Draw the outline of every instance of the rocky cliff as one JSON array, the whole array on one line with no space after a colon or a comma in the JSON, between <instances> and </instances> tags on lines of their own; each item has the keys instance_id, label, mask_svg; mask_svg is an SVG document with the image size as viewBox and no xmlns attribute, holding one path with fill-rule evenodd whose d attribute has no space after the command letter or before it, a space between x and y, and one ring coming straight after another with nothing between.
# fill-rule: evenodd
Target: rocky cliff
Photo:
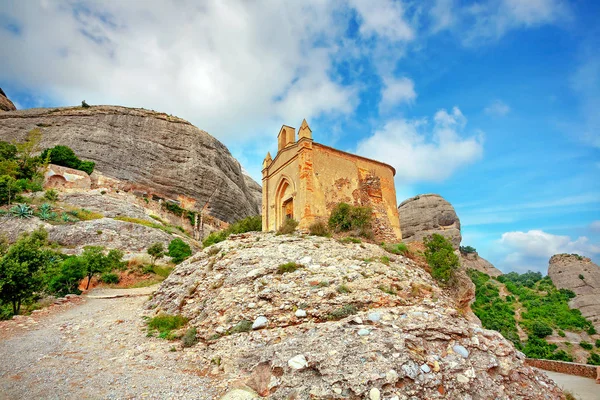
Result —
<instances>
[{"instance_id":1,"label":"rocky cliff","mask_svg":"<svg viewBox=\"0 0 600 400\"><path fill-rule=\"evenodd\" d=\"M580 256L575 254L558 254L551 257L549 263L548 274L556 287L568 289L576 293L576 297L572 299L569 305L573 308L579 309L584 317L590 320L595 325L596 330L600 332L600 267L592 262L589 258Z\"/></svg>"},{"instance_id":2,"label":"rocky cliff","mask_svg":"<svg viewBox=\"0 0 600 400\"><path fill-rule=\"evenodd\" d=\"M387 253L379 246L368 244L344 244L332 239L310 236L254 233L239 235L205 249L180 265L164 282L147 305L150 315L164 312L186 316L202 341L184 353L186 360L194 360L202 372L215 378L219 390L246 385L254 392L235 392L251 399L260 395L270 398L387 399L440 398L561 399L560 390L543 374L524 365L523 356L497 332L485 330L470 322L457 311L454 300L432 280L429 274L408 258Z\"/></svg>"},{"instance_id":3,"label":"rocky cliff","mask_svg":"<svg viewBox=\"0 0 600 400\"><path fill-rule=\"evenodd\" d=\"M257 183L250 185L248 178L243 175L241 166L231 155L227 148L215 138L182 119L153 111L113 106L93 106L88 108L74 107L50 109L29 109L0 114L0 139L5 140L22 140L28 131L38 127L43 131L42 146L49 147L59 144L70 146L80 158L96 161L96 169L104 175L128 182L130 189L154 194L202 207L216 189L209 205L209 214L228 222L260 213L260 199L257 195Z\"/></svg>"},{"instance_id":4,"label":"rocky cliff","mask_svg":"<svg viewBox=\"0 0 600 400\"><path fill-rule=\"evenodd\" d=\"M406 200L400 204L398 208L403 241L410 242L417 241L421 241L430 234L437 233L443 235L451 241L455 250L459 247L461 242L460 221L452 205L442 197L436 194L422 194Z\"/></svg>"},{"instance_id":5,"label":"rocky cliff","mask_svg":"<svg viewBox=\"0 0 600 400\"><path fill-rule=\"evenodd\" d=\"M15 106L12 102L6 95L2 89L0 87L0 111L12 111L17 110Z\"/></svg>"},{"instance_id":6,"label":"rocky cliff","mask_svg":"<svg viewBox=\"0 0 600 400\"><path fill-rule=\"evenodd\" d=\"M503 273L488 261L485 259L479 256L477 252L469 253L463 253L461 252L459 256L461 266L467 269L474 269L484 273L492 277L496 277L502 275Z\"/></svg>"}]
</instances>

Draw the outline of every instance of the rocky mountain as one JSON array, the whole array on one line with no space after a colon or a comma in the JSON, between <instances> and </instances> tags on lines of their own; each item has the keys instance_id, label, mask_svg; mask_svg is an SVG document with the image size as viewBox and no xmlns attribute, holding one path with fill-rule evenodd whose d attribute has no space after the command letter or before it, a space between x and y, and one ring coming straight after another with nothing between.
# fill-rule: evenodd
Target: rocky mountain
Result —
<instances>
[{"instance_id":1,"label":"rocky mountain","mask_svg":"<svg viewBox=\"0 0 600 400\"><path fill-rule=\"evenodd\" d=\"M452 243L455 249L459 248L462 238L460 228L460 221L452 205L442 197L436 194L423 194L408 199L402 202L398 208L403 241L408 242L421 241L426 237L434 233L438 233L449 239Z\"/></svg>"},{"instance_id":2,"label":"rocky mountain","mask_svg":"<svg viewBox=\"0 0 600 400\"><path fill-rule=\"evenodd\" d=\"M15 111L16 109L15 105L13 103L6 95L2 89L0 87L0 111Z\"/></svg>"},{"instance_id":3,"label":"rocky mountain","mask_svg":"<svg viewBox=\"0 0 600 400\"><path fill-rule=\"evenodd\" d=\"M153 111L113 106L94 106L87 108L77 107L21 110L8 113L0 113L0 139L5 140L23 140L28 131L34 128L42 129L42 147L51 147L58 144L69 145L79 157L96 162L96 170L107 176L127 183L127 189L179 201L191 208L201 208L210 197L209 213L221 220L229 222L260 213L260 198L257 194L259 186L243 174L241 166L232 156L226 147L215 138L182 119Z\"/></svg>"},{"instance_id":4,"label":"rocky mountain","mask_svg":"<svg viewBox=\"0 0 600 400\"><path fill-rule=\"evenodd\" d=\"M575 298L571 300L569 306L580 310L583 316L590 320L595 326L596 330L600 332L600 267L592 262L591 259L575 254L558 254L551 257L549 261L548 275L552 280L556 287L572 290L576 294Z\"/></svg>"},{"instance_id":5,"label":"rocky mountain","mask_svg":"<svg viewBox=\"0 0 600 400\"><path fill-rule=\"evenodd\" d=\"M560 399L562 393L545 375L524 365L523 356L497 332L486 330L469 321L457 310L456 303L445 290L441 289L426 271L410 259L385 252L380 246L361 243L344 244L333 239L311 236L250 233L235 236L201 251L182 264L165 280L147 305L149 315L167 313L184 315L196 330L202 342L186 351L185 358L208 367L202 372L215 378L221 391L245 385L248 390L235 392L224 398L256 398L259 394L271 398L311 398L388 399L437 398Z\"/></svg>"},{"instance_id":6,"label":"rocky mountain","mask_svg":"<svg viewBox=\"0 0 600 400\"><path fill-rule=\"evenodd\" d=\"M503 273L488 261L485 259L479 256L477 252L469 253L463 253L462 251L459 255L461 266L467 269L474 269L484 273L492 277L496 277L502 275Z\"/></svg>"}]
</instances>

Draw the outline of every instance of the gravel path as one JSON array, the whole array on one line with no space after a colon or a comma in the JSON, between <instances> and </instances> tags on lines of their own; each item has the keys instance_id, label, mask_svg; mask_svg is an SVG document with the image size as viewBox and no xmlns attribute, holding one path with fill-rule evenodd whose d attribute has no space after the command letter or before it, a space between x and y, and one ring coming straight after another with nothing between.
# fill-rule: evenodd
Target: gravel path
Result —
<instances>
[{"instance_id":1,"label":"gravel path","mask_svg":"<svg viewBox=\"0 0 600 400\"><path fill-rule=\"evenodd\" d=\"M181 351L178 344L160 339L146 337L145 327L140 315L142 305L154 288L127 290L119 289L94 291L78 305L74 305L63 310L34 318L27 323L22 323L8 334L0 335L0 399L213 399L218 396L211 389L210 380L202 375L202 367L194 364L192 357L186 357L186 351ZM170 351L174 344L178 351Z\"/></svg>"}]
</instances>

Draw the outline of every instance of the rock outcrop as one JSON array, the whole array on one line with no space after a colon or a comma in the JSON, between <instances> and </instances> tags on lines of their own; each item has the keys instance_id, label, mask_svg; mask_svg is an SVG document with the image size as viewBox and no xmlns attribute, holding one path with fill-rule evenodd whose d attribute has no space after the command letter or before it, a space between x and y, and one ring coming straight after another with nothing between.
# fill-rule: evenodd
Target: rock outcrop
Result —
<instances>
[{"instance_id":1,"label":"rock outcrop","mask_svg":"<svg viewBox=\"0 0 600 400\"><path fill-rule=\"evenodd\" d=\"M386 253L381 247L370 244L344 244L332 239L310 236L278 236L267 233L251 233L235 236L205 249L178 266L161 285L147 305L149 315L164 312L186 316L202 341L184 352L186 360L194 360L200 373L210 375L222 391L244 384L258 394L270 398L391 399L437 398L560 399L562 393L544 374L523 364L524 356L497 332L485 330L469 322L456 310L454 300L432 280L431 276L410 259ZM251 394L233 393L230 398L253 398Z\"/></svg>"},{"instance_id":2,"label":"rock outcrop","mask_svg":"<svg viewBox=\"0 0 600 400\"><path fill-rule=\"evenodd\" d=\"M50 109L29 109L0 114L0 135L3 140L23 140L30 129L39 128L42 132L42 147L50 147L58 144L69 145L80 158L95 161L98 172L128 183L128 189L149 193L202 207L214 192L209 205L209 213L221 220L229 222L260 213L260 198L256 196L256 183L250 187L240 165L231 155L227 148L215 138L182 119L153 111L113 106L93 106L88 108L74 107Z\"/></svg>"},{"instance_id":3,"label":"rock outcrop","mask_svg":"<svg viewBox=\"0 0 600 400\"><path fill-rule=\"evenodd\" d=\"M600 267L592 262L590 258L585 257L574 254L558 254L551 257L549 261L548 275L551 279L556 287L572 290L576 294L575 298L571 300L569 304L571 308L575 308L580 310L583 316L592 321L597 331L600 331Z\"/></svg>"},{"instance_id":4,"label":"rock outcrop","mask_svg":"<svg viewBox=\"0 0 600 400\"><path fill-rule=\"evenodd\" d=\"M0 87L0 111L13 111L17 110L13 102L9 99L8 98L2 89Z\"/></svg>"},{"instance_id":5,"label":"rock outcrop","mask_svg":"<svg viewBox=\"0 0 600 400\"><path fill-rule=\"evenodd\" d=\"M496 277L502 275L503 273L488 261L485 259L479 256L477 252L470 253L466 253L460 252L459 256L460 260L461 266L467 269L474 269L484 273L492 277Z\"/></svg>"},{"instance_id":6,"label":"rock outcrop","mask_svg":"<svg viewBox=\"0 0 600 400\"><path fill-rule=\"evenodd\" d=\"M434 233L442 234L452 242L454 248L458 250L462 238L460 228L460 221L452 205L442 197L436 194L422 194L406 200L399 205L398 209L403 241L410 242L417 241L421 241L426 237Z\"/></svg>"}]
</instances>

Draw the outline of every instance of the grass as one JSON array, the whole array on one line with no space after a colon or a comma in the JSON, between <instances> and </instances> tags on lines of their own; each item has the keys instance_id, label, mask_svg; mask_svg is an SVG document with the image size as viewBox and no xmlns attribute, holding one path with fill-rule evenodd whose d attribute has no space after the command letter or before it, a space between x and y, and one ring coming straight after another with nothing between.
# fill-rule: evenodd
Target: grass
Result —
<instances>
[{"instance_id":1,"label":"grass","mask_svg":"<svg viewBox=\"0 0 600 400\"><path fill-rule=\"evenodd\" d=\"M278 270L278 274L290 273L304 267L303 265L295 263L296 262L290 262L283 264L279 265Z\"/></svg>"},{"instance_id":2,"label":"grass","mask_svg":"<svg viewBox=\"0 0 600 400\"><path fill-rule=\"evenodd\" d=\"M184 326L188 321L188 319L180 315L171 315L164 313L162 313L148 320L147 324L148 324L149 331L156 331L159 333L159 337L168 339L172 339L171 331L178 329Z\"/></svg>"},{"instance_id":3,"label":"grass","mask_svg":"<svg viewBox=\"0 0 600 400\"><path fill-rule=\"evenodd\" d=\"M351 291L348 287L348 286L344 284L340 284L336 289L338 293L342 294L346 294L351 293Z\"/></svg>"},{"instance_id":4,"label":"grass","mask_svg":"<svg viewBox=\"0 0 600 400\"><path fill-rule=\"evenodd\" d=\"M330 286L330 285L329 281L322 281L317 284L317 287L321 288Z\"/></svg>"},{"instance_id":5,"label":"grass","mask_svg":"<svg viewBox=\"0 0 600 400\"><path fill-rule=\"evenodd\" d=\"M196 344L197 342L197 337L196 339L197 332L197 328L193 327L187 330L182 338L182 341L183 347L190 347Z\"/></svg>"},{"instance_id":6,"label":"grass","mask_svg":"<svg viewBox=\"0 0 600 400\"><path fill-rule=\"evenodd\" d=\"M252 326L253 324L251 321L247 320L243 320L239 322L228 332L232 334L235 333L248 332L252 330Z\"/></svg>"},{"instance_id":7,"label":"grass","mask_svg":"<svg viewBox=\"0 0 600 400\"><path fill-rule=\"evenodd\" d=\"M389 257L385 256L382 256L380 259L381 263L382 263L389 266L390 262L391 261Z\"/></svg>"},{"instance_id":8,"label":"grass","mask_svg":"<svg viewBox=\"0 0 600 400\"><path fill-rule=\"evenodd\" d=\"M342 307L335 310L331 312L327 315L327 319L330 320L337 320L356 314L358 311L357 307L351 304L347 304Z\"/></svg>"},{"instance_id":9,"label":"grass","mask_svg":"<svg viewBox=\"0 0 600 400\"><path fill-rule=\"evenodd\" d=\"M340 242L345 244L350 243L352 243L359 244L363 242L360 239L352 237L345 237L340 240Z\"/></svg>"},{"instance_id":10,"label":"grass","mask_svg":"<svg viewBox=\"0 0 600 400\"><path fill-rule=\"evenodd\" d=\"M116 220L133 223L156 229L159 229L170 234L176 233L177 232L181 232L178 227L174 227L169 225L165 225L156 223L150 221L137 218L122 216L118 216L113 218Z\"/></svg>"},{"instance_id":11,"label":"grass","mask_svg":"<svg viewBox=\"0 0 600 400\"><path fill-rule=\"evenodd\" d=\"M407 255L409 254L409 250L406 244L404 243L398 243L394 244L384 244L383 247L387 252L397 255Z\"/></svg>"},{"instance_id":12,"label":"grass","mask_svg":"<svg viewBox=\"0 0 600 400\"><path fill-rule=\"evenodd\" d=\"M389 294L390 295L397 295L397 293L393 288L384 286L385 285L380 285L378 288L385 293Z\"/></svg>"},{"instance_id":13,"label":"grass","mask_svg":"<svg viewBox=\"0 0 600 400\"><path fill-rule=\"evenodd\" d=\"M164 278L168 277L170 273L174 270L174 267L168 266L162 266L156 265L152 267L152 269L153 273L163 278Z\"/></svg>"},{"instance_id":14,"label":"grass","mask_svg":"<svg viewBox=\"0 0 600 400\"><path fill-rule=\"evenodd\" d=\"M67 211L67 215L68 214L82 221L87 221L91 220L100 219L104 217L101 213L99 213L84 209L71 209Z\"/></svg>"}]
</instances>

